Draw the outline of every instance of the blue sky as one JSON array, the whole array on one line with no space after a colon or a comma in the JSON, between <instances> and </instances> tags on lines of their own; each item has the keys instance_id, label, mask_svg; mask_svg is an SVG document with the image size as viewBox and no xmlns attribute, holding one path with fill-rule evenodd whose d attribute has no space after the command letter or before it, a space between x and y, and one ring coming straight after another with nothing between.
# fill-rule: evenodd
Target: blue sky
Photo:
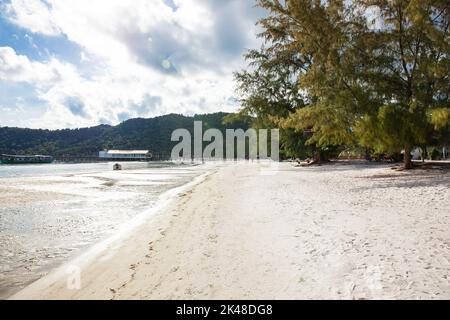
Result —
<instances>
[{"instance_id":1,"label":"blue sky","mask_svg":"<svg viewBox=\"0 0 450 320\"><path fill-rule=\"evenodd\" d=\"M56 128L93 126L102 123L115 124L132 117L150 117L173 112L187 114L237 110L237 105L234 98L232 73L245 66L242 56L246 49L260 47L260 41L256 39L255 22L262 13L251 0L5 0L0 0L0 116L0 126L12 126L42 128Z\"/></svg>"}]
</instances>

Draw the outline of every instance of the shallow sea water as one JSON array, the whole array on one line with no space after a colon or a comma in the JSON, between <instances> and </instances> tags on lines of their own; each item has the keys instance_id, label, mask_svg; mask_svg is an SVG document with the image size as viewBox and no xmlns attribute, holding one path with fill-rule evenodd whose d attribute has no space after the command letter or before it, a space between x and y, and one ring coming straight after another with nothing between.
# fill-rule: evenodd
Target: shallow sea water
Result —
<instances>
[{"instance_id":1,"label":"shallow sea water","mask_svg":"<svg viewBox=\"0 0 450 320\"><path fill-rule=\"evenodd\" d=\"M162 193L192 181L196 177L206 172L207 167L203 165L185 165L166 162L151 162L147 163L122 163L124 171L112 171L113 163L67 164L0 166L0 298L5 298L46 274L53 268L74 257L97 242L110 236L129 220L155 205Z\"/></svg>"}]
</instances>

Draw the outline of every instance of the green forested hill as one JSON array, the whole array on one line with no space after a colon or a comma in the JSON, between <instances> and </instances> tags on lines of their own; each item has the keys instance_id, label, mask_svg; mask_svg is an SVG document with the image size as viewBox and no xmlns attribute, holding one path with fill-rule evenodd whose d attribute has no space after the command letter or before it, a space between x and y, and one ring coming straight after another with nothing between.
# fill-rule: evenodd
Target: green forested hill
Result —
<instances>
[{"instance_id":1,"label":"green forested hill","mask_svg":"<svg viewBox=\"0 0 450 320\"><path fill-rule=\"evenodd\" d=\"M192 134L194 120L203 121L204 128L216 128L223 131L227 128L237 128L248 129L248 124L241 122L236 122L223 125L223 118L228 114L220 113L197 115L190 117L173 114L147 119L138 118L128 120L116 126L102 125L88 128L55 130L44 130L4 127L0 128L0 153L15 154L47 154L56 157L75 156L97 156L99 150L108 149L150 149L154 154L169 155L175 142L170 141L172 131L179 128L187 128Z\"/></svg>"}]
</instances>

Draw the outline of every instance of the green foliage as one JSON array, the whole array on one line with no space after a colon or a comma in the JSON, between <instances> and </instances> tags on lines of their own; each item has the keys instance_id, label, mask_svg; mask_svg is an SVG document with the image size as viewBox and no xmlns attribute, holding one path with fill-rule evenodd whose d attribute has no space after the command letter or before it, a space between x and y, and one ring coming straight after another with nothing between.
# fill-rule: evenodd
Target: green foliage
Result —
<instances>
[{"instance_id":1,"label":"green foliage","mask_svg":"<svg viewBox=\"0 0 450 320\"><path fill-rule=\"evenodd\" d=\"M53 131L2 127L0 131L0 153L15 154L46 154L58 157L70 156L81 157L86 156L90 157L98 155L98 151L105 149L148 149L153 153L168 157L173 147L178 142L171 142L171 133L177 128L187 128L193 135L193 127L194 121L203 121L204 129L216 128L224 132L227 127L232 129L241 128L245 130L249 127L244 121L234 121L224 124L224 119L229 113L215 113L213 114L197 115L190 117L174 114L148 119L130 119L116 126L110 126L104 125L88 128L57 130Z\"/></svg>"},{"instance_id":2,"label":"green foliage","mask_svg":"<svg viewBox=\"0 0 450 320\"><path fill-rule=\"evenodd\" d=\"M237 91L241 98L242 109L232 117L244 119L254 128L280 128L281 157L299 157L310 153L310 148L305 147L305 139L302 133L290 128L280 126L280 121L304 107L306 97L300 91L298 74L305 63L294 49L278 50L272 47L268 48L263 47L259 50L251 50L244 56L249 63L249 69L235 73L235 79L238 85Z\"/></svg>"},{"instance_id":3,"label":"green foliage","mask_svg":"<svg viewBox=\"0 0 450 320\"><path fill-rule=\"evenodd\" d=\"M341 109L332 107L324 101L319 101L299 110L280 122L281 125L285 128L293 128L298 131L305 133L310 132L311 134L306 143L324 149L330 146L334 146L344 144L348 144L352 142L352 132L350 129L350 125L345 112Z\"/></svg>"},{"instance_id":4,"label":"green foliage","mask_svg":"<svg viewBox=\"0 0 450 320\"><path fill-rule=\"evenodd\" d=\"M251 61L250 70L236 74L240 90L244 91L243 110L260 121L270 120L286 129L292 129L296 132L310 134L306 144L323 150L336 145L360 145L382 152L400 153L402 149L409 150L415 146L436 143L444 144L448 142L450 79L450 43L449 39L450 7L447 0L386 0L323 1L301 0L291 1L269 0L257 0L258 5L267 10L268 16L259 22L263 30L260 35L265 41L265 46L259 51L250 51L246 58ZM289 96L284 89L286 82L290 87ZM300 100L302 104L294 104L295 99Z\"/></svg>"},{"instance_id":5,"label":"green foliage","mask_svg":"<svg viewBox=\"0 0 450 320\"><path fill-rule=\"evenodd\" d=\"M442 155L441 151L435 148L433 148L429 153L429 160L439 160L441 159L441 155Z\"/></svg>"},{"instance_id":6,"label":"green foliage","mask_svg":"<svg viewBox=\"0 0 450 320\"><path fill-rule=\"evenodd\" d=\"M434 125L435 130L440 130L448 128L450 124L450 108L437 108L432 111L430 122Z\"/></svg>"},{"instance_id":7,"label":"green foliage","mask_svg":"<svg viewBox=\"0 0 450 320\"><path fill-rule=\"evenodd\" d=\"M424 116L417 113L409 112L405 112L400 105L388 105L380 107L377 115L367 115L356 123L355 130L360 142L364 146L373 148L378 152L387 152L392 153L399 152L402 146L406 144L412 145L410 141L414 141L418 145L422 145L426 144L427 126L420 126Z\"/></svg>"}]
</instances>

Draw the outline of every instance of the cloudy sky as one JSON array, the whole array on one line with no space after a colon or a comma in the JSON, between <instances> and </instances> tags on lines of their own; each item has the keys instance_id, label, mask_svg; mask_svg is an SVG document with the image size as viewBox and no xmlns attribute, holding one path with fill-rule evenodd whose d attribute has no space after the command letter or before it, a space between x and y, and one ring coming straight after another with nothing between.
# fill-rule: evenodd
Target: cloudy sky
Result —
<instances>
[{"instance_id":1,"label":"cloudy sky","mask_svg":"<svg viewBox=\"0 0 450 320\"><path fill-rule=\"evenodd\" d=\"M56 128L93 126L101 123L116 124L130 118L155 116L170 113L192 114L235 110L238 106L234 97L232 72L245 66L242 56L246 49L259 47L255 24L261 13L251 0L0 0L0 126L13 126L39 128Z\"/></svg>"}]
</instances>

